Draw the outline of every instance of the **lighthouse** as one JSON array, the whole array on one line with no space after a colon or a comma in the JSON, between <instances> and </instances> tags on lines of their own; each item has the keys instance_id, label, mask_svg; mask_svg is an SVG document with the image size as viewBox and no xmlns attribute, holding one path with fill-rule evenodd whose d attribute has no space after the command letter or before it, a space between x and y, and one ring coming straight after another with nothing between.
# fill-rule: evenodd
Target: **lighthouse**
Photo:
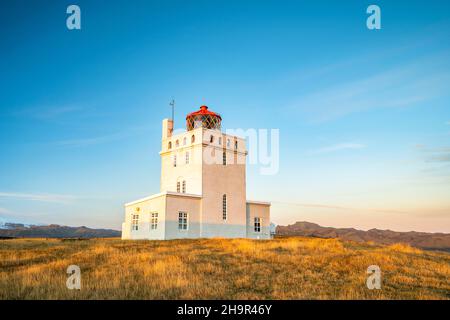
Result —
<instances>
[{"instance_id":1,"label":"lighthouse","mask_svg":"<svg viewBox=\"0 0 450 320\"><path fill-rule=\"evenodd\" d=\"M247 152L245 139L222 132L222 117L217 113L209 110L208 106L201 106L199 110L186 115L186 131L173 135L173 119L162 120L160 193L125 204L125 220L122 226L122 239L155 239L208 238L212 237L270 239L270 203L261 201L251 201L246 199L246 162Z\"/></svg>"}]
</instances>

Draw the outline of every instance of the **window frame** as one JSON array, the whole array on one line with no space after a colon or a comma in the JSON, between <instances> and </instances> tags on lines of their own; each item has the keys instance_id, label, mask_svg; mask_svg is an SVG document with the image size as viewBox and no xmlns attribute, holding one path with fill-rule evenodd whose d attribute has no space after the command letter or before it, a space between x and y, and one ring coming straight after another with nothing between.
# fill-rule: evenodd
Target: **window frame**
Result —
<instances>
[{"instance_id":1,"label":"window frame","mask_svg":"<svg viewBox=\"0 0 450 320\"><path fill-rule=\"evenodd\" d=\"M158 212L151 212L150 231L151 230L157 230L158 224Z\"/></svg>"},{"instance_id":2,"label":"window frame","mask_svg":"<svg viewBox=\"0 0 450 320\"><path fill-rule=\"evenodd\" d=\"M182 232L190 230L189 229L189 215L187 211L179 211L178 214L178 231Z\"/></svg>"},{"instance_id":3,"label":"window frame","mask_svg":"<svg viewBox=\"0 0 450 320\"><path fill-rule=\"evenodd\" d=\"M132 231L138 231L139 229L139 214L135 213L132 213L131 222Z\"/></svg>"},{"instance_id":4,"label":"window frame","mask_svg":"<svg viewBox=\"0 0 450 320\"><path fill-rule=\"evenodd\" d=\"M254 232L257 233L261 233L261 229L262 219L259 217L254 217Z\"/></svg>"},{"instance_id":5,"label":"window frame","mask_svg":"<svg viewBox=\"0 0 450 320\"><path fill-rule=\"evenodd\" d=\"M227 196L225 193L222 198L222 219L225 223L226 222L228 217L227 212Z\"/></svg>"}]
</instances>

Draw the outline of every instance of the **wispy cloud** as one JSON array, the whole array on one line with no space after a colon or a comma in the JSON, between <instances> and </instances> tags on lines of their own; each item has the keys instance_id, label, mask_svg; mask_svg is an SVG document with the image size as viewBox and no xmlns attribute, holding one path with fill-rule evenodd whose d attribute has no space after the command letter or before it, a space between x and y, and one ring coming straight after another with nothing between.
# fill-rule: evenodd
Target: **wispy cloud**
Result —
<instances>
[{"instance_id":1,"label":"wispy cloud","mask_svg":"<svg viewBox=\"0 0 450 320\"><path fill-rule=\"evenodd\" d=\"M28 201L49 202L54 203L69 203L80 198L72 195L50 194L40 194L26 193L4 192L0 192L0 198L7 198L23 200Z\"/></svg>"},{"instance_id":2,"label":"wispy cloud","mask_svg":"<svg viewBox=\"0 0 450 320\"><path fill-rule=\"evenodd\" d=\"M54 144L61 146L70 147L82 147L107 143L119 140L138 135L144 132L148 131L148 127L141 126L139 127L135 127L129 128L125 131L122 131L106 135L105 135L75 139L71 139L58 141Z\"/></svg>"},{"instance_id":3,"label":"wispy cloud","mask_svg":"<svg viewBox=\"0 0 450 320\"><path fill-rule=\"evenodd\" d=\"M19 111L15 112L15 115L21 116L25 116L42 120L48 120L57 118L64 115L76 112L81 112L84 108L80 106L68 105L63 106L47 107L35 107L23 109Z\"/></svg>"},{"instance_id":4,"label":"wispy cloud","mask_svg":"<svg viewBox=\"0 0 450 320\"><path fill-rule=\"evenodd\" d=\"M357 143L341 143L337 144L312 150L309 151L308 154L321 154L334 152L351 149L361 149L366 147L366 145Z\"/></svg>"},{"instance_id":5,"label":"wispy cloud","mask_svg":"<svg viewBox=\"0 0 450 320\"><path fill-rule=\"evenodd\" d=\"M403 65L384 70L374 74L346 79L345 72L334 74L343 80L339 84L333 85L305 94L292 103L291 108L304 113L312 122L321 122L331 120L349 114L379 108L406 107L448 94L448 89L446 83L450 83L450 73L447 67L442 65L446 63L443 57L449 54L445 52L436 55L424 57Z\"/></svg>"},{"instance_id":6,"label":"wispy cloud","mask_svg":"<svg viewBox=\"0 0 450 320\"><path fill-rule=\"evenodd\" d=\"M100 144L114 141L122 139L130 135L126 133L118 133L114 134L108 135L93 137L77 139L72 139L59 141L55 144L62 146L73 147L80 147Z\"/></svg>"},{"instance_id":7,"label":"wispy cloud","mask_svg":"<svg viewBox=\"0 0 450 320\"><path fill-rule=\"evenodd\" d=\"M11 214L11 211L7 209L3 208L0 207L0 214Z\"/></svg>"},{"instance_id":8,"label":"wispy cloud","mask_svg":"<svg viewBox=\"0 0 450 320\"><path fill-rule=\"evenodd\" d=\"M296 206L308 208L329 209L334 210L347 211L351 211L366 212L366 211L383 213L404 214L408 213L404 211L390 209L360 208L349 207L343 206L331 205L308 203L297 203L277 201L271 201L272 203L290 206Z\"/></svg>"},{"instance_id":9,"label":"wispy cloud","mask_svg":"<svg viewBox=\"0 0 450 320\"><path fill-rule=\"evenodd\" d=\"M420 150L425 160L425 162L432 163L450 162L450 147L428 147L424 145L416 145L416 148Z\"/></svg>"}]
</instances>

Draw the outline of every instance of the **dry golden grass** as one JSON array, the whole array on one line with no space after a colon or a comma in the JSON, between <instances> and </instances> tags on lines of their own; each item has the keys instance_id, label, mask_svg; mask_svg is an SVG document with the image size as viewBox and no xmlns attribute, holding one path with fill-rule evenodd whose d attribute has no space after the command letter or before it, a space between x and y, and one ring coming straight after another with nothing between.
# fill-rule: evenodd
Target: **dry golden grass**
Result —
<instances>
[{"instance_id":1,"label":"dry golden grass","mask_svg":"<svg viewBox=\"0 0 450 320\"><path fill-rule=\"evenodd\" d=\"M361 244L331 239L297 238L284 238L267 241L259 241L243 239L209 239L162 241L124 241L112 239L66 242L58 240L30 239L0 240L0 299L450 299L450 254L423 251L404 245L379 246L372 243ZM369 290L366 286L366 268L371 265L379 265L382 271L382 290ZM68 290L65 285L67 278L66 269L71 263L81 267L82 290Z\"/></svg>"}]
</instances>

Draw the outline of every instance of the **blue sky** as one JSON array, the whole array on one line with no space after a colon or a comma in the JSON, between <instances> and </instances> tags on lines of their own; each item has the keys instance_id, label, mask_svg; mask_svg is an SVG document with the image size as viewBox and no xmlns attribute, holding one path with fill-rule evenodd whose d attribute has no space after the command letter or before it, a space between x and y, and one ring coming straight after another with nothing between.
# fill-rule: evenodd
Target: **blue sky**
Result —
<instances>
[{"instance_id":1,"label":"blue sky","mask_svg":"<svg viewBox=\"0 0 450 320\"><path fill-rule=\"evenodd\" d=\"M205 104L222 115L225 128L280 128L280 171L274 176L259 175L258 166L249 166L247 177L248 198L272 201L272 221L282 224L305 220L328 226L450 232L450 3L446 1L169 1L8 1L0 3L0 218L8 220L120 228L124 203L159 191L161 119L170 116L169 100L176 99L176 125L182 127L185 115ZM66 7L71 4L79 4L82 14L82 30L69 31L66 27ZM381 7L382 30L368 30L366 8L373 2Z\"/></svg>"}]
</instances>

